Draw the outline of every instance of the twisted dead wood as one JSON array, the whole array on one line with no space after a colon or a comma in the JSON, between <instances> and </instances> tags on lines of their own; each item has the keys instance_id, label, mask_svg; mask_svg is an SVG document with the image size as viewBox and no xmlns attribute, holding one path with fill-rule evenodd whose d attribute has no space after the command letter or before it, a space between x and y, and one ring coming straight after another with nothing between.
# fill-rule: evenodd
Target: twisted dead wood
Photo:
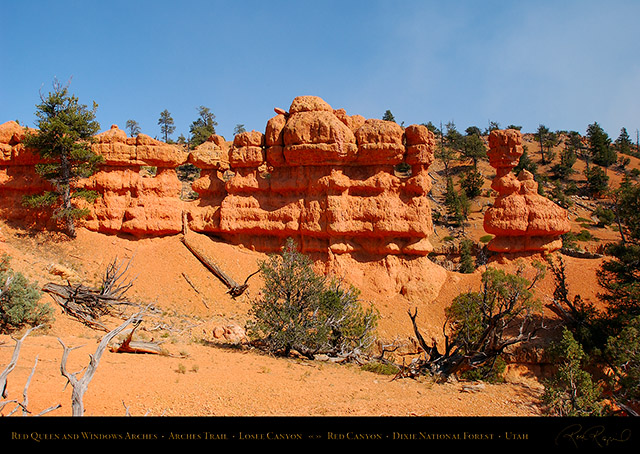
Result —
<instances>
[{"instance_id":1,"label":"twisted dead wood","mask_svg":"<svg viewBox=\"0 0 640 454\"><path fill-rule=\"evenodd\" d=\"M64 285L53 283L48 283L43 286L42 291L48 293L62 308L65 313L74 317L83 323L93 328L108 331L106 327L98 320L101 316L109 314L115 305L135 305L125 299L124 294L133 286L133 280L123 281L123 279L128 272L131 260L125 265L114 260L109 265L102 280L102 284L100 288L89 287L82 284L74 285L70 283Z\"/></svg>"},{"instance_id":2,"label":"twisted dead wood","mask_svg":"<svg viewBox=\"0 0 640 454\"><path fill-rule=\"evenodd\" d=\"M72 416L84 416L84 409L83 398L96 371L103 353L112 339L126 328L130 323L139 323L143 310L131 317L118 327L109 332L102 339L93 355L90 355L90 362L81 378L76 377L78 373L71 373L67 371L66 366L68 357L71 351L77 347L70 348L65 345L62 340L58 339L63 348L63 354L60 367L61 373L68 381L72 386Z\"/></svg>"}]
</instances>

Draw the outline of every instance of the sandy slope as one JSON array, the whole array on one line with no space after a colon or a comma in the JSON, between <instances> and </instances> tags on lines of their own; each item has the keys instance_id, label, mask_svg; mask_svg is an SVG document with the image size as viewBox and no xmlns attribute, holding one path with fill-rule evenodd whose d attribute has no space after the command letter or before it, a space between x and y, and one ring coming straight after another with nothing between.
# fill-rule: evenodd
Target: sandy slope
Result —
<instances>
[{"instance_id":1,"label":"sandy slope","mask_svg":"<svg viewBox=\"0 0 640 454\"><path fill-rule=\"evenodd\" d=\"M391 381L391 377L363 371L356 366L269 357L254 350L228 347L213 337L213 328L232 324L244 325L252 297L260 290L260 275L251 278L249 292L236 300L229 297L224 286L191 255L177 237L140 239L103 235L81 229L76 240L70 241L60 234L28 232L3 224L0 228L0 250L11 255L14 268L40 283L69 281L96 285L107 264L116 257L132 261L130 276L137 278L129 296L135 301L152 303L161 310L145 316L146 331L138 333L141 339L161 341L166 355L141 355L106 352L84 398L86 414L91 416L124 415L127 410L133 415L202 416L249 416L260 415L297 416L408 415L431 416L525 416L541 414L536 402L542 389L539 381L527 371L509 373L507 384L488 385L476 392L465 392L462 383L436 384L427 379ZM85 367L104 333L90 329L65 315L56 306L56 321L44 331L32 334L25 340L17 368L9 377L9 398L20 398L29 373L37 358L37 369L29 387L29 409L37 413L55 404L63 406L49 415L65 416L71 414L70 391L59 371L62 348L58 339L68 346L80 346L70 354L69 370L78 371ZM206 239L207 250L232 277L240 282L257 267L264 254ZM428 335L438 335L443 309L457 293L478 286L480 272L473 275L450 273L441 293L429 306L433 311L418 318ZM595 298L594 273L600 263L595 260L567 258L570 285L587 298ZM381 325L388 337L406 343L412 333L405 307L380 303ZM0 370L9 362L14 343L8 335L0 336ZM546 292L553 287L549 276L541 286ZM118 326L122 320L112 319L107 322L110 328ZM43 301L53 303L49 296L44 296ZM511 267L513 262L499 265Z\"/></svg>"}]
</instances>

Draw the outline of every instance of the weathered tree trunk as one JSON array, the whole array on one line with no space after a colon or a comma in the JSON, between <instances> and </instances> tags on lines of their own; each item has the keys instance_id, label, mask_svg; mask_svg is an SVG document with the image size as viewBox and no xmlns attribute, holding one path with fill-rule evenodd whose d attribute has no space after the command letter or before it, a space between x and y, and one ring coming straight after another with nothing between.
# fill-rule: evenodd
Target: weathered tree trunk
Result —
<instances>
[{"instance_id":1,"label":"weathered tree trunk","mask_svg":"<svg viewBox=\"0 0 640 454\"><path fill-rule=\"evenodd\" d=\"M182 242L192 254L216 276L220 279L225 286L230 290L226 291L234 298L235 298L241 295L247 290L249 278L258 273L259 270L247 276L243 284L239 284L232 278L228 275L211 259L190 240L190 234L185 222L183 219L183 229Z\"/></svg>"},{"instance_id":2,"label":"weathered tree trunk","mask_svg":"<svg viewBox=\"0 0 640 454\"><path fill-rule=\"evenodd\" d=\"M83 398L96 371L103 353L110 341L130 324L139 319L141 315L141 312L131 317L118 327L111 331L103 337L94 354L90 356L90 362L85 371L81 379L76 378L77 373L69 373L66 369L66 365L69 354L74 348L70 348L65 345L62 340L58 339L64 350L61 362L60 369L62 374L69 382L72 386L72 416L84 416L84 409Z\"/></svg>"}]
</instances>

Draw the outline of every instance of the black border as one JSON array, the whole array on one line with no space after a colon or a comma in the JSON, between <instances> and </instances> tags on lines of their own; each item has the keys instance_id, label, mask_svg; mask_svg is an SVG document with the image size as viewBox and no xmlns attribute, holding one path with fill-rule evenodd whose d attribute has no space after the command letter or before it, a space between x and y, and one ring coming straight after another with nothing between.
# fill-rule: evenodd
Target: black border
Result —
<instances>
[{"instance_id":1,"label":"black border","mask_svg":"<svg viewBox=\"0 0 640 454\"><path fill-rule=\"evenodd\" d=\"M626 417L581 418L533 417L48 417L0 417L0 446L52 448L64 444L98 445L120 443L149 444L156 446L160 443L183 443L186 447L195 443L214 448L229 444L282 443L297 444L306 442L355 445L359 443L391 442L401 446L409 443L420 446L483 447L569 449L593 448L627 450L640 446L640 418Z\"/></svg>"}]
</instances>

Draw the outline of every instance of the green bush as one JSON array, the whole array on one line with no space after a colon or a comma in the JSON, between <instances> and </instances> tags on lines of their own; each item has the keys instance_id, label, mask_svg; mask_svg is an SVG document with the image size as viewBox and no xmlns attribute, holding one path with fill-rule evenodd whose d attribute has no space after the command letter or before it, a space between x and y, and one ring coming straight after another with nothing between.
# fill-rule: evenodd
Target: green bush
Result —
<instances>
[{"instance_id":1,"label":"green bush","mask_svg":"<svg viewBox=\"0 0 640 454\"><path fill-rule=\"evenodd\" d=\"M483 243L487 243L491 241L493 239L493 235L485 235L481 237L480 237L479 241Z\"/></svg>"},{"instance_id":2,"label":"green bush","mask_svg":"<svg viewBox=\"0 0 640 454\"><path fill-rule=\"evenodd\" d=\"M570 231L562 235L561 236L563 246L562 247L566 249L573 250L577 250L579 249L577 243L577 235L573 232Z\"/></svg>"},{"instance_id":3,"label":"green bush","mask_svg":"<svg viewBox=\"0 0 640 454\"><path fill-rule=\"evenodd\" d=\"M587 230L582 230L576 235L576 239L579 241L588 241L595 240L595 237Z\"/></svg>"},{"instance_id":4,"label":"green bush","mask_svg":"<svg viewBox=\"0 0 640 454\"><path fill-rule=\"evenodd\" d=\"M558 371L553 377L545 382L545 390L542 398L546 413L553 416L571 416L575 417L596 416L604 416L611 410L605 405L602 391L598 385L594 383L591 375L584 369L587 357L581 345L575 339L571 332L565 328L562 339L557 343L553 344L550 350L551 356L559 360Z\"/></svg>"},{"instance_id":5,"label":"green bush","mask_svg":"<svg viewBox=\"0 0 640 454\"><path fill-rule=\"evenodd\" d=\"M355 354L369 348L373 342L378 316L373 307L367 310L362 307L359 300L359 290L351 286L346 287L339 280L330 280L313 272L311 259L297 251L295 243L289 238L281 254L272 256L267 260L259 264L265 282L261 298L253 302L250 312L252 318L247 325L247 330L250 337L271 352L287 355L294 350L307 357L320 353L339 355Z\"/></svg>"},{"instance_id":6,"label":"green bush","mask_svg":"<svg viewBox=\"0 0 640 454\"><path fill-rule=\"evenodd\" d=\"M7 333L21 328L27 325L35 326L49 321L52 317L53 310L48 304L40 305L38 304L41 294L36 283L30 283L21 273L17 273L12 270L10 266L10 258L5 254L0 260L0 333Z\"/></svg>"}]
</instances>

